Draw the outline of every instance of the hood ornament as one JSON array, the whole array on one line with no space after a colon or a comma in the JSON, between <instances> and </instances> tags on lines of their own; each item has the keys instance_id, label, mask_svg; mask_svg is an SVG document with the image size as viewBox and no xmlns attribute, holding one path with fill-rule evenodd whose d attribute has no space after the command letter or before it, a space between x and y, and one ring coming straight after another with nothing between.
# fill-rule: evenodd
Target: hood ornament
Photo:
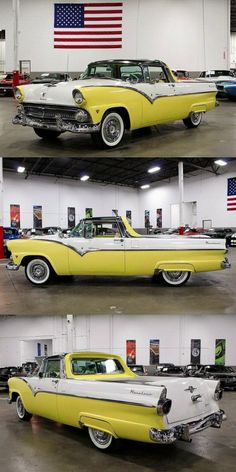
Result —
<instances>
[{"instance_id":1,"label":"hood ornament","mask_svg":"<svg viewBox=\"0 0 236 472\"><path fill-rule=\"evenodd\" d=\"M183 390L186 391L190 391L190 393L193 393L195 389L196 391L197 388L190 385L187 389Z\"/></svg>"}]
</instances>

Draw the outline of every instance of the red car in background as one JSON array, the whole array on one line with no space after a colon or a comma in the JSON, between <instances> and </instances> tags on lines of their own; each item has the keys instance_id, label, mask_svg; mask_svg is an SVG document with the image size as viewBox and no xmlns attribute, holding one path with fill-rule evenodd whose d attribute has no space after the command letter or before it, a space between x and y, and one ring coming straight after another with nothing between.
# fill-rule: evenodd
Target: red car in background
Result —
<instances>
[{"instance_id":1,"label":"red car in background","mask_svg":"<svg viewBox=\"0 0 236 472\"><path fill-rule=\"evenodd\" d=\"M13 73L7 73L5 77L1 79L0 80L0 95L13 95ZM19 73L19 85L24 85L29 84L33 81L32 80L28 74L23 74Z\"/></svg>"},{"instance_id":2,"label":"red car in background","mask_svg":"<svg viewBox=\"0 0 236 472\"><path fill-rule=\"evenodd\" d=\"M177 80L181 80L179 81L186 80L193 80L190 76L188 71L182 70L172 70L173 73Z\"/></svg>"}]
</instances>

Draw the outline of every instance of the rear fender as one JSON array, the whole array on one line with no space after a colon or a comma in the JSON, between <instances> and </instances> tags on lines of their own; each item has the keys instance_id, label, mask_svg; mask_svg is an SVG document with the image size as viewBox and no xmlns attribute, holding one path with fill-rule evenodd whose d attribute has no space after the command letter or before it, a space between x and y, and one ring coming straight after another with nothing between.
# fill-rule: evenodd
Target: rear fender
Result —
<instances>
[{"instance_id":1,"label":"rear fender","mask_svg":"<svg viewBox=\"0 0 236 472\"><path fill-rule=\"evenodd\" d=\"M81 413L79 420L79 424L80 428L87 427L100 430L112 435L114 438L118 438L114 431L112 425L106 420L97 417L92 415L88 415L87 413Z\"/></svg>"},{"instance_id":2,"label":"rear fender","mask_svg":"<svg viewBox=\"0 0 236 472\"><path fill-rule=\"evenodd\" d=\"M193 265L188 263L162 261L157 264L155 268L155 273L162 271L180 271L195 272L195 269Z\"/></svg>"}]
</instances>

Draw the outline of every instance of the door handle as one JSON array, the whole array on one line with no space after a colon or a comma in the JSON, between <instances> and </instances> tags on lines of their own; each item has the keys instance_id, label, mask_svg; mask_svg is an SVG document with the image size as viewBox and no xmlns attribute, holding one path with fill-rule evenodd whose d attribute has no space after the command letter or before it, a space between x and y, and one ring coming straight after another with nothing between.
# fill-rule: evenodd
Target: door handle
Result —
<instances>
[{"instance_id":1,"label":"door handle","mask_svg":"<svg viewBox=\"0 0 236 472\"><path fill-rule=\"evenodd\" d=\"M60 381L57 379L53 379L52 382L56 384Z\"/></svg>"},{"instance_id":2,"label":"door handle","mask_svg":"<svg viewBox=\"0 0 236 472\"><path fill-rule=\"evenodd\" d=\"M124 239L122 238L115 238L114 241L116 243L124 242Z\"/></svg>"}]
</instances>

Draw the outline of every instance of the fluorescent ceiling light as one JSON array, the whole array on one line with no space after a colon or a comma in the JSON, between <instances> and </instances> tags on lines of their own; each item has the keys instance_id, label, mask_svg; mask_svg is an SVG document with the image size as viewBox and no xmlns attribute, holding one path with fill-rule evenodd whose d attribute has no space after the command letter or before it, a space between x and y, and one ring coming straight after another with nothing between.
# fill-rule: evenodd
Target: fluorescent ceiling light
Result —
<instances>
[{"instance_id":1,"label":"fluorescent ceiling light","mask_svg":"<svg viewBox=\"0 0 236 472\"><path fill-rule=\"evenodd\" d=\"M83 175L80 179L81 181L85 181L89 180L90 177L87 175Z\"/></svg>"},{"instance_id":2,"label":"fluorescent ceiling light","mask_svg":"<svg viewBox=\"0 0 236 472\"><path fill-rule=\"evenodd\" d=\"M214 163L220 166L224 166L227 165L227 162L223 160L219 159L220 160L215 160Z\"/></svg>"},{"instance_id":3,"label":"fluorescent ceiling light","mask_svg":"<svg viewBox=\"0 0 236 472\"><path fill-rule=\"evenodd\" d=\"M21 166L18 166L17 168L17 172L20 173L24 173L25 171L25 167Z\"/></svg>"},{"instance_id":4,"label":"fluorescent ceiling light","mask_svg":"<svg viewBox=\"0 0 236 472\"><path fill-rule=\"evenodd\" d=\"M146 184L144 185L143 185L139 188L143 189L147 189L150 188L150 185Z\"/></svg>"},{"instance_id":5,"label":"fluorescent ceiling light","mask_svg":"<svg viewBox=\"0 0 236 472\"><path fill-rule=\"evenodd\" d=\"M149 169L148 168L148 173L154 173L158 172L161 168L158 166L154 166L156 167L153 167Z\"/></svg>"}]
</instances>

